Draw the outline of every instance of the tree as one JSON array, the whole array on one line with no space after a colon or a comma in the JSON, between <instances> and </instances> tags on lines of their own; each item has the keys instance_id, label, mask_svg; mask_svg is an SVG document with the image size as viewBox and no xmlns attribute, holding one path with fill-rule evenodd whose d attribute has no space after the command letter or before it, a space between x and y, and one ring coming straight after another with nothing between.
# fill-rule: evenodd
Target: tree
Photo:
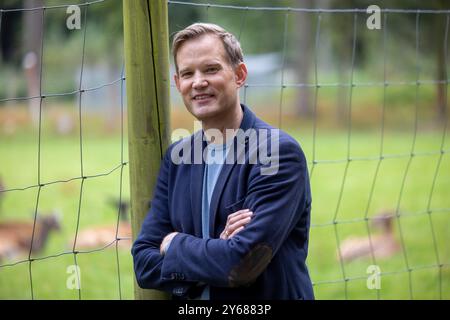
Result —
<instances>
[{"instance_id":1,"label":"tree","mask_svg":"<svg viewBox=\"0 0 450 320\"><path fill-rule=\"evenodd\" d=\"M313 35L315 30L314 26L315 24L311 13L297 13L295 16L295 26L294 35L296 35L294 39L297 46L296 65L296 69L298 77L298 83L307 84L311 82L310 71L311 73L311 68L314 64L314 39ZM311 105L311 98L310 89L307 87L298 88L296 112L298 116L311 118L313 114L313 109ZM310 0L302 0L298 2L300 7L305 8L313 8L315 4Z\"/></svg>"},{"instance_id":2,"label":"tree","mask_svg":"<svg viewBox=\"0 0 450 320\"><path fill-rule=\"evenodd\" d=\"M12 63L18 64L20 62L14 59L16 54L16 50L19 46L21 14L16 12L5 13L5 12L1 14L0 21L0 62L5 61ZM22 4L22 0L3 0L0 6L1 10L21 8Z\"/></svg>"},{"instance_id":3,"label":"tree","mask_svg":"<svg viewBox=\"0 0 450 320\"><path fill-rule=\"evenodd\" d=\"M29 11L24 11L23 18L23 40L24 54L22 58L23 60L23 68L25 72L27 80L27 88L28 96L32 97L39 96L41 88L40 87L40 71L39 67L43 58L42 56L41 47L42 40L44 36L43 21L43 10L31 10ZM39 124L39 111L40 103L39 99L30 99L28 101L29 111L33 125L37 127ZM25 9L41 7L43 6L43 0L25 0L24 7Z\"/></svg>"}]
</instances>

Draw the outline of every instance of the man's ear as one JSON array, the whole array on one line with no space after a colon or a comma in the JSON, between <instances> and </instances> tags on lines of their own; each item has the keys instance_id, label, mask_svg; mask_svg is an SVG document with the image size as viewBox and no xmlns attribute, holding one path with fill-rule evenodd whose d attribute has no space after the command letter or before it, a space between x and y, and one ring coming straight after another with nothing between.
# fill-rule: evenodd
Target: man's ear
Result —
<instances>
[{"instance_id":1,"label":"man's ear","mask_svg":"<svg viewBox=\"0 0 450 320\"><path fill-rule=\"evenodd\" d=\"M177 90L180 91L180 87L178 73L175 73L174 75L174 79L176 86Z\"/></svg>"},{"instance_id":2,"label":"man's ear","mask_svg":"<svg viewBox=\"0 0 450 320\"><path fill-rule=\"evenodd\" d=\"M248 74L247 68L245 64L241 62L235 69L235 73L236 81L237 86L240 87L244 85Z\"/></svg>"}]
</instances>

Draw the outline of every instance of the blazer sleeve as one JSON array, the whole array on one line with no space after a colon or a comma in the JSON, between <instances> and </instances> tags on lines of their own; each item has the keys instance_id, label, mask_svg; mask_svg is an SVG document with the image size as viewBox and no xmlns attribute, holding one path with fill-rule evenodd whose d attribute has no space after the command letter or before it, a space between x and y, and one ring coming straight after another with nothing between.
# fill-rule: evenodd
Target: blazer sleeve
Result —
<instances>
[{"instance_id":1,"label":"blazer sleeve","mask_svg":"<svg viewBox=\"0 0 450 320\"><path fill-rule=\"evenodd\" d=\"M279 166L277 174L267 175L261 175L262 164L252 165L248 183L248 190L243 207L251 209L254 213L252 220L242 231L232 238L227 240L217 239L202 239L187 234L179 233L172 239L171 246L162 262L161 273L163 279L171 279L174 275L178 275L187 280L203 282L214 286L227 287L236 287L250 284L264 271L271 260L299 220L309 214L310 199L309 180L305 156L295 139L283 137L280 141L278 159ZM304 238L295 241L307 241L308 228L304 227Z\"/></svg>"},{"instance_id":2,"label":"blazer sleeve","mask_svg":"<svg viewBox=\"0 0 450 320\"><path fill-rule=\"evenodd\" d=\"M172 226L169 215L168 196L168 180L170 160L170 153L171 147L169 147L165 155L161 165L150 209L146 217L143 222L141 230L132 246L131 252L133 257L135 274L138 285L142 288L151 289L157 289L169 292L175 295L180 296L184 295L193 284L176 277L162 279L161 274L162 266L164 258L160 253L160 245L164 237L171 232L175 231Z\"/></svg>"}]
</instances>

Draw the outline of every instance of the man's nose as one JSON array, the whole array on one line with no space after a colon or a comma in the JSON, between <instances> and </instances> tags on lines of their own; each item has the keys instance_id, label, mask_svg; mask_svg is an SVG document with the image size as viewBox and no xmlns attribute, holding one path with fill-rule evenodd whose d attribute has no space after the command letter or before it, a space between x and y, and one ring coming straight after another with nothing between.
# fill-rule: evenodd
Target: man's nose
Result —
<instances>
[{"instance_id":1,"label":"man's nose","mask_svg":"<svg viewBox=\"0 0 450 320\"><path fill-rule=\"evenodd\" d=\"M205 87L209 84L208 83L205 78L201 75L197 75L199 76L195 76L194 80L192 85L194 89L200 89Z\"/></svg>"}]
</instances>

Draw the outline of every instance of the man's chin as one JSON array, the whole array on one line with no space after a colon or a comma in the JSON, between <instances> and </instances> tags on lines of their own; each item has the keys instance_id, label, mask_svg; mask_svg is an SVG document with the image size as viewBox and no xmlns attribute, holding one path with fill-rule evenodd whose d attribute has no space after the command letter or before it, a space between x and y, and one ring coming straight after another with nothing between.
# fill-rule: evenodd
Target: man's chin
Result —
<instances>
[{"instance_id":1,"label":"man's chin","mask_svg":"<svg viewBox=\"0 0 450 320\"><path fill-rule=\"evenodd\" d=\"M197 120L202 121L207 120L213 117L217 114L216 109L215 111L212 107L206 106L203 106L199 107L194 107L192 114Z\"/></svg>"},{"instance_id":2,"label":"man's chin","mask_svg":"<svg viewBox=\"0 0 450 320\"><path fill-rule=\"evenodd\" d=\"M199 121L203 122L213 118L213 115L207 114L195 114L194 117Z\"/></svg>"}]
</instances>

